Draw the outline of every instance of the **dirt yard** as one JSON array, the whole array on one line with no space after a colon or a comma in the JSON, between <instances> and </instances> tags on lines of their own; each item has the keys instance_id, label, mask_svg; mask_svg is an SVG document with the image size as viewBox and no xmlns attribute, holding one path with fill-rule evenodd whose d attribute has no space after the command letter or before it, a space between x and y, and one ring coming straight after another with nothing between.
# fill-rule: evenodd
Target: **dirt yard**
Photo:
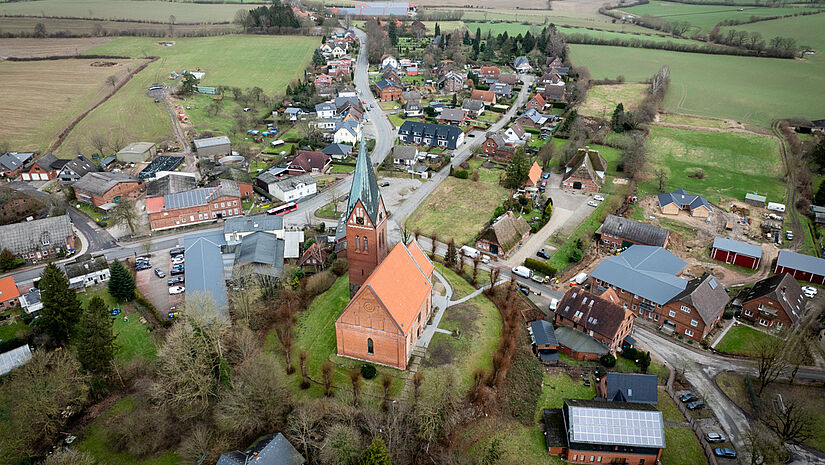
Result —
<instances>
[{"instance_id":1,"label":"dirt yard","mask_svg":"<svg viewBox=\"0 0 825 465\"><path fill-rule=\"evenodd\" d=\"M88 38L75 38L55 39L47 38L43 39L29 38L6 38L0 39L0 57L18 57L22 58L54 56L68 56L78 55L88 50L97 46L113 40L113 37L92 37Z\"/></svg>"}]
</instances>

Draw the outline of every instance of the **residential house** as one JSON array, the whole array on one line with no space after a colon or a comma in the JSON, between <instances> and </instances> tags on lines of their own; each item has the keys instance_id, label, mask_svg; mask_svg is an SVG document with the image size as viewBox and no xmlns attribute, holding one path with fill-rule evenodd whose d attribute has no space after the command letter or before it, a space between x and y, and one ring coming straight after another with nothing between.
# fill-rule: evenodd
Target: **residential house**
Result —
<instances>
[{"instance_id":1,"label":"residential house","mask_svg":"<svg viewBox=\"0 0 825 465\"><path fill-rule=\"evenodd\" d=\"M672 215L676 215L681 211L687 211L693 216L701 218L708 218L712 212L711 205L704 197L687 193L684 189L679 189L671 193L658 194L657 196L660 210L662 214Z\"/></svg>"},{"instance_id":2,"label":"residential house","mask_svg":"<svg viewBox=\"0 0 825 465\"><path fill-rule=\"evenodd\" d=\"M352 151L353 145L332 143L328 145L322 149L322 153L326 154L335 160L342 160L347 158Z\"/></svg>"},{"instance_id":3,"label":"residential house","mask_svg":"<svg viewBox=\"0 0 825 465\"><path fill-rule=\"evenodd\" d=\"M302 465L307 462L304 458L289 442L283 434L278 433L275 435L269 435L257 440L254 445L245 451L233 451L222 454L216 465Z\"/></svg>"},{"instance_id":4,"label":"residential house","mask_svg":"<svg viewBox=\"0 0 825 465\"><path fill-rule=\"evenodd\" d=\"M401 69L398 60L394 56L390 55L384 55L381 59L381 63L380 67L383 69L389 67L395 69Z\"/></svg>"},{"instance_id":5,"label":"residential house","mask_svg":"<svg viewBox=\"0 0 825 465\"><path fill-rule=\"evenodd\" d=\"M634 313L628 309L623 309L620 301L611 288L599 296L575 287L568 290L558 304L555 312L554 323L557 327L562 326L567 326L586 334L605 346L611 354L615 355L622 346L624 339L632 334L635 317Z\"/></svg>"},{"instance_id":6,"label":"residential house","mask_svg":"<svg viewBox=\"0 0 825 465\"><path fill-rule=\"evenodd\" d=\"M43 307L40 290L34 287L24 294L21 294L18 299L20 305L26 313L28 315L33 316L37 316Z\"/></svg>"},{"instance_id":7,"label":"residential house","mask_svg":"<svg viewBox=\"0 0 825 465\"><path fill-rule=\"evenodd\" d=\"M13 276L7 276L0 279L0 311L4 312L9 309L18 305L20 294Z\"/></svg>"},{"instance_id":8,"label":"residential house","mask_svg":"<svg viewBox=\"0 0 825 465\"><path fill-rule=\"evenodd\" d=\"M763 195L760 195L756 193L747 193L745 197L745 203L755 206L764 208L767 204L767 197Z\"/></svg>"},{"instance_id":9,"label":"residential house","mask_svg":"<svg viewBox=\"0 0 825 465\"><path fill-rule=\"evenodd\" d=\"M479 70L478 75L482 78L492 78L497 81L500 74L501 74L501 70L496 66L482 66Z\"/></svg>"},{"instance_id":10,"label":"residential house","mask_svg":"<svg viewBox=\"0 0 825 465\"><path fill-rule=\"evenodd\" d=\"M797 281L789 273L782 273L758 281L745 295L742 299L742 317L750 320L762 327L780 329L784 327L789 328L796 324L802 316L808 301Z\"/></svg>"},{"instance_id":11,"label":"residential house","mask_svg":"<svg viewBox=\"0 0 825 465\"><path fill-rule=\"evenodd\" d=\"M53 154L49 153L34 161L31 165L20 170L22 181L42 181L54 179L57 175L59 171L67 161L58 159Z\"/></svg>"},{"instance_id":12,"label":"residential house","mask_svg":"<svg viewBox=\"0 0 825 465\"><path fill-rule=\"evenodd\" d=\"M410 167L414 165L418 157L418 148L414 146L395 145L392 150L393 163L398 166Z\"/></svg>"},{"instance_id":13,"label":"residential house","mask_svg":"<svg viewBox=\"0 0 825 465\"><path fill-rule=\"evenodd\" d=\"M560 102L565 100L566 84L559 74L555 73L543 75L538 84L543 87L543 97L550 102Z\"/></svg>"},{"instance_id":14,"label":"residential house","mask_svg":"<svg viewBox=\"0 0 825 465\"><path fill-rule=\"evenodd\" d=\"M421 72L418 63L411 63L410 65L404 68L406 72L407 76L418 76Z\"/></svg>"},{"instance_id":15,"label":"residential house","mask_svg":"<svg viewBox=\"0 0 825 465\"><path fill-rule=\"evenodd\" d=\"M432 278L434 267L415 241L408 246L401 243L396 245L363 283L335 323L338 355L405 370L414 348L432 313Z\"/></svg>"},{"instance_id":16,"label":"residential house","mask_svg":"<svg viewBox=\"0 0 825 465\"><path fill-rule=\"evenodd\" d=\"M240 192L236 183L228 180L220 180L219 185L195 189L188 191L156 197L150 197L146 199L146 211L149 216L150 227L153 231L169 229L183 226L202 223L239 215L243 215L243 209L241 205Z\"/></svg>"},{"instance_id":17,"label":"residential house","mask_svg":"<svg viewBox=\"0 0 825 465\"><path fill-rule=\"evenodd\" d=\"M529 187L536 187L541 179L542 173L542 169L538 163L534 161L528 173L528 178L525 185Z\"/></svg>"},{"instance_id":18,"label":"residential house","mask_svg":"<svg viewBox=\"0 0 825 465\"><path fill-rule=\"evenodd\" d=\"M197 157L203 159L212 160L220 156L231 154L231 144L229 138L226 136L219 136L215 137L212 137L193 140L196 151Z\"/></svg>"},{"instance_id":19,"label":"residential house","mask_svg":"<svg viewBox=\"0 0 825 465\"><path fill-rule=\"evenodd\" d=\"M484 253L500 258L504 258L525 240L530 233L531 229L528 223L520 216L514 215L512 211L507 211L483 231L476 243L476 248Z\"/></svg>"},{"instance_id":20,"label":"residential house","mask_svg":"<svg viewBox=\"0 0 825 465\"><path fill-rule=\"evenodd\" d=\"M550 125L556 118L552 115L545 115L532 108L527 110L517 119L517 123L524 127L530 127L540 129Z\"/></svg>"},{"instance_id":21,"label":"residential house","mask_svg":"<svg viewBox=\"0 0 825 465\"><path fill-rule=\"evenodd\" d=\"M511 85L499 82L498 82L491 85L489 90L495 93L498 98L510 98L512 94L513 89Z\"/></svg>"},{"instance_id":22,"label":"residential house","mask_svg":"<svg viewBox=\"0 0 825 465\"><path fill-rule=\"evenodd\" d=\"M125 147L117 152L116 157L117 160L124 163L136 163L148 161L157 154L156 144L151 142L135 142L129 144Z\"/></svg>"},{"instance_id":23,"label":"residential house","mask_svg":"<svg viewBox=\"0 0 825 465\"><path fill-rule=\"evenodd\" d=\"M57 216L0 226L0 250L7 249L16 256L24 259L30 263L62 254L75 248L74 234L71 221L68 215Z\"/></svg>"},{"instance_id":24,"label":"residential house","mask_svg":"<svg viewBox=\"0 0 825 465\"><path fill-rule=\"evenodd\" d=\"M545 426L545 443L550 454L559 456L568 463L620 463L646 465L654 465L660 463L665 443L664 423L662 413L653 405L641 403L575 399L565 399L562 409L544 409L543 414Z\"/></svg>"},{"instance_id":25,"label":"residential house","mask_svg":"<svg viewBox=\"0 0 825 465\"><path fill-rule=\"evenodd\" d=\"M616 249L623 249L635 244L663 247L667 247L670 236L670 231L664 228L649 224L613 215L607 215L603 223L596 232L600 237L602 243Z\"/></svg>"},{"instance_id":26,"label":"residential house","mask_svg":"<svg viewBox=\"0 0 825 465\"><path fill-rule=\"evenodd\" d=\"M470 117L476 118L483 114L485 107L484 102L480 100L468 99L464 99L461 109L465 111Z\"/></svg>"},{"instance_id":27,"label":"residential house","mask_svg":"<svg viewBox=\"0 0 825 465\"><path fill-rule=\"evenodd\" d=\"M316 76L314 80L314 84L316 88L328 86L332 86L333 82L333 77L327 74L323 73Z\"/></svg>"},{"instance_id":28,"label":"residential house","mask_svg":"<svg viewBox=\"0 0 825 465\"><path fill-rule=\"evenodd\" d=\"M487 132L485 141L482 145L483 149L483 153L499 161L509 161L513 155L516 148L512 145L508 145L506 140L500 132Z\"/></svg>"},{"instance_id":29,"label":"residential house","mask_svg":"<svg viewBox=\"0 0 825 465\"><path fill-rule=\"evenodd\" d=\"M303 109L294 107L289 107L284 110L284 114L289 121L297 121L302 118L307 114Z\"/></svg>"},{"instance_id":30,"label":"residential house","mask_svg":"<svg viewBox=\"0 0 825 465\"><path fill-rule=\"evenodd\" d=\"M526 142L529 137L525 130L520 124L516 122L509 128L504 132L504 139L507 144L514 145Z\"/></svg>"},{"instance_id":31,"label":"residential house","mask_svg":"<svg viewBox=\"0 0 825 465\"><path fill-rule=\"evenodd\" d=\"M423 115L423 106L420 102L416 101L411 101L403 105L403 109L405 117L415 117Z\"/></svg>"},{"instance_id":32,"label":"residential house","mask_svg":"<svg viewBox=\"0 0 825 465\"><path fill-rule=\"evenodd\" d=\"M467 119L467 115L463 110L459 109L445 108L438 117L438 122L442 124L460 125L464 123Z\"/></svg>"},{"instance_id":33,"label":"residential house","mask_svg":"<svg viewBox=\"0 0 825 465\"><path fill-rule=\"evenodd\" d=\"M603 184L605 179L605 172L607 167L607 163L603 157L599 154L599 151L587 147L579 149L577 153L565 166L565 171L562 179L561 188L566 189L583 190L589 192L598 192Z\"/></svg>"},{"instance_id":34,"label":"residential house","mask_svg":"<svg viewBox=\"0 0 825 465\"><path fill-rule=\"evenodd\" d=\"M774 272L775 274L789 273L796 279L805 281L820 285L825 284L825 259L823 259L786 250L780 250Z\"/></svg>"},{"instance_id":35,"label":"residential house","mask_svg":"<svg viewBox=\"0 0 825 465\"><path fill-rule=\"evenodd\" d=\"M325 102L316 105L315 108L317 118L322 119L331 119L337 115L337 109L335 104L331 102Z\"/></svg>"},{"instance_id":36,"label":"residential house","mask_svg":"<svg viewBox=\"0 0 825 465\"><path fill-rule=\"evenodd\" d=\"M290 176L283 178L271 180L267 183L267 191L273 196L279 200L284 202L297 201L317 193L317 184L314 178L308 174L302 174L294 176ZM267 180L264 173L258 179L265 177L262 182Z\"/></svg>"},{"instance_id":37,"label":"residential house","mask_svg":"<svg viewBox=\"0 0 825 465\"><path fill-rule=\"evenodd\" d=\"M87 173L97 171L97 166L90 160L83 155L79 155L65 164L58 174L61 184L70 184L76 182Z\"/></svg>"},{"instance_id":38,"label":"residential house","mask_svg":"<svg viewBox=\"0 0 825 465\"><path fill-rule=\"evenodd\" d=\"M342 121L344 122L337 123L335 127L335 131L333 134L333 142L339 144L348 144L354 146L361 137L361 124L356 121Z\"/></svg>"},{"instance_id":39,"label":"residential house","mask_svg":"<svg viewBox=\"0 0 825 465\"><path fill-rule=\"evenodd\" d=\"M316 84L316 92L320 97L329 98L336 98L339 94L338 88L333 85L320 85Z\"/></svg>"},{"instance_id":40,"label":"residential house","mask_svg":"<svg viewBox=\"0 0 825 465\"><path fill-rule=\"evenodd\" d=\"M563 325L556 327L555 332L558 344L558 351L577 361L597 361L603 356L610 353L609 348L605 345L586 333L576 330L569 326Z\"/></svg>"},{"instance_id":41,"label":"residential house","mask_svg":"<svg viewBox=\"0 0 825 465\"><path fill-rule=\"evenodd\" d=\"M680 276L687 264L664 248L641 245L633 245L621 254L604 259L591 275L596 292L603 292L609 288L614 289L624 308L628 308L638 315L662 325L663 330L685 336L698 342L705 337L721 318L729 298L724 288L711 275L688 280Z\"/></svg>"},{"instance_id":42,"label":"residential house","mask_svg":"<svg viewBox=\"0 0 825 465\"><path fill-rule=\"evenodd\" d=\"M448 71L439 78L437 82L437 87L442 90L449 93L454 93L460 91L464 86L466 79L467 81L466 75L458 73L454 71Z\"/></svg>"},{"instance_id":43,"label":"residential house","mask_svg":"<svg viewBox=\"0 0 825 465\"><path fill-rule=\"evenodd\" d=\"M399 83L387 79L383 79L374 84L377 90L378 96L381 101L392 101L400 99L404 87Z\"/></svg>"},{"instance_id":44,"label":"residential house","mask_svg":"<svg viewBox=\"0 0 825 465\"><path fill-rule=\"evenodd\" d=\"M649 374L609 372L598 380L596 384L596 396L607 401L639 403L654 405L658 405L658 376Z\"/></svg>"},{"instance_id":45,"label":"residential house","mask_svg":"<svg viewBox=\"0 0 825 465\"><path fill-rule=\"evenodd\" d=\"M498 82L509 85L515 87L519 81L520 78L519 75L511 73L501 73L498 78Z\"/></svg>"},{"instance_id":46,"label":"residential house","mask_svg":"<svg viewBox=\"0 0 825 465\"><path fill-rule=\"evenodd\" d=\"M758 268L762 255L762 250L761 246L721 237L715 237L712 247L710 255L713 259L727 263L745 267L755 270Z\"/></svg>"},{"instance_id":47,"label":"residential house","mask_svg":"<svg viewBox=\"0 0 825 465\"><path fill-rule=\"evenodd\" d=\"M35 154L31 152L20 153L18 152L8 152L0 155L0 175L9 178L17 176L24 167L31 159Z\"/></svg>"},{"instance_id":48,"label":"residential house","mask_svg":"<svg viewBox=\"0 0 825 465\"><path fill-rule=\"evenodd\" d=\"M92 256L87 254L77 258L75 261L64 265L64 271L69 280L69 287L72 289L82 289L108 281L110 278L110 273L109 264L104 255Z\"/></svg>"},{"instance_id":49,"label":"residential house","mask_svg":"<svg viewBox=\"0 0 825 465\"><path fill-rule=\"evenodd\" d=\"M322 152L306 151L298 151L294 159L289 163L288 172L289 175L314 174L325 173L329 167L331 161L330 157Z\"/></svg>"},{"instance_id":50,"label":"residential house","mask_svg":"<svg viewBox=\"0 0 825 465\"><path fill-rule=\"evenodd\" d=\"M552 323L544 320L533 320L528 327L528 332L531 338L531 344L534 354L544 363L551 364L559 361L558 348L558 342L555 335L555 330Z\"/></svg>"},{"instance_id":51,"label":"residential house","mask_svg":"<svg viewBox=\"0 0 825 465\"><path fill-rule=\"evenodd\" d=\"M303 253L298 261L297 265L304 271L319 272L326 268L327 257L327 253L321 248L317 242L310 245Z\"/></svg>"},{"instance_id":52,"label":"residential house","mask_svg":"<svg viewBox=\"0 0 825 465\"><path fill-rule=\"evenodd\" d=\"M255 215L253 216L242 216L227 218L224 223L224 235L223 240L227 244L239 244L244 237L255 232L265 232L273 234L278 238L285 239L285 235L286 231L284 227L283 216L277 215Z\"/></svg>"},{"instance_id":53,"label":"residential house","mask_svg":"<svg viewBox=\"0 0 825 465\"><path fill-rule=\"evenodd\" d=\"M477 89L472 91L471 98L473 100L478 100L482 101L486 105L496 105L496 95L494 91L488 90L479 90Z\"/></svg>"},{"instance_id":54,"label":"residential house","mask_svg":"<svg viewBox=\"0 0 825 465\"><path fill-rule=\"evenodd\" d=\"M422 93L418 91L405 91L401 93L400 103L405 104L411 102L415 102L419 103L423 97Z\"/></svg>"},{"instance_id":55,"label":"residential house","mask_svg":"<svg viewBox=\"0 0 825 465\"><path fill-rule=\"evenodd\" d=\"M82 202L91 204L96 207L115 204L124 196L134 198L138 196L143 185L140 180L132 176L122 172L117 173L113 172L95 172L88 172L74 184L73 187L76 199Z\"/></svg>"},{"instance_id":56,"label":"residential house","mask_svg":"<svg viewBox=\"0 0 825 465\"><path fill-rule=\"evenodd\" d=\"M537 112L541 112L547 107L547 103L541 93L537 93L526 103L525 108L528 110L534 110Z\"/></svg>"},{"instance_id":57,"label":"residential house","mask_svg":"<svg viewBox=\"0 0 825 465\"><path fill-rule=\"evenodd\" d=\"M546 66L549 68L556 68L563 67L563 63L561 59L557 57L547 57L546 62Z\"/></svg>"},{"instance_id":58,"label":"residential house","mask_svg":"<svg viewBox=\"0 0 825 465\"><path fill-rule=\"evenodd\" d=\"M529 59L525 56L521 56L514 59L513 67L517 72L522 74L531 72L533 68L532 67L529 62Z\"/></svg>"},{"instance_id":59,"label":"residential house","mask_svg":"<svg viewBox=\"0 0 825 465\"><path fill-rule=\"evenodd\" d=\"M347 49L344 43L339 43L332 47L331 56L334 58L340 58L346 55L347 53Z\"/></svg>"},{"instance_id":60,"label":"residential house","mask_svg":"<svg viewBox=\"0 0 825 465\"><path fill-rule=\"evenodd\" d=\"M30 216L36 218L42 217L47 214L50 207L48 199L49 195L41 191L17 189L0 185L0 224L9 224L21 221Z\"/></svg>"},{"instance_id":61,"label":"residential house","mask_svg":"<svg viewBox=\"0 0 825 465\"><path fill-rule=\"evenodd\" d=\"M401 141L409 144L422 145L451 149L455 149L463 143L464 139L464 134L462 130L454 126L443 125L406 120L401 126L398 132L398 136Z\"/></svg>"},{"instance_id":62,"label":"residential house","mask_svg":"<svg viewBox=\"0 0 825 465\"><path fill-rule=\"evenodd\" d=\"M399 85L403 85L402 79L394 68L387 68L382 71L382 79L392 82Z\"/></svg>"}]
</instances>

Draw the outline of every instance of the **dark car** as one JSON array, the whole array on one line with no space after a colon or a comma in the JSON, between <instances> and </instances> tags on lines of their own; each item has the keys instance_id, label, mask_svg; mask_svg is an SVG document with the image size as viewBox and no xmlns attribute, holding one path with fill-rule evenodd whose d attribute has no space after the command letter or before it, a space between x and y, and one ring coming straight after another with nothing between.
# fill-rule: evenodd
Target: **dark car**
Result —
<instances>
[{"instance_id":1,"label":"dark car","mask_svg":"<svg viewBox=\"0 0 825 465\"><path fill-rule=\"evenodd\" d=\"M161 278L165 277L165 273L159 268L155 268L154 271L155 275L160 278Z\"/></svg>"},{"instance_id":2,"label":"dark car","mask_svg":"<svg viewBox=\"0 0 825 465\"><path fill-rule=\"evenodd\" d=\"M719 457L730 458L736 458L737 454L735 450L728 448L715 448L713 451L715 455Z\"/></svg>"},{"instance_id":3,"label":"dark car","mask_svg":"<svg viewBox=\"0 0 825 465\"><path fill-rule=\"evenodd\" d=\"M710 443L720 443L725 442L726 438L722 434L714 432L709 432L711 433L706 433L704 437L707 442Z\"/></svg>"},{"instance_id":4,"label":"dark car","mask_svg":"<svg viewBox=\"0 0 825 465\"><path fill-rule=\"evenodd\" d=\"M183 248L174 248L170 250L170 256L174 256L183 254L185 253L185 249Z\"/></svg>"},{"instance_id":5,"label":"dark car","mask_svg":"<svg viewBox=\"0 0 825 465\"><path fill-rule=\"evenodd\" d=\"M530 292L529 288L528 288L524 286L519 286L518 289L521 292L526 296L529 296Z\"/></svg>"},{"instance_id":6,"label":"dark car","mask_svg":"<svg viewBox=\"0 0 825 465\"><path fill-rule=\"evenodd\" d=\"M703 401L699 400L691 402L690 402L685 406L691 411L700 409L704 408L705 405Z\"/></svg>"},{"instance_id":7,"label":"dark car","mask_svg":"<svg viewBox=\"0 0 825 465\"><path fill-rule=\"evenodd\" d=\"M167 280L167 284L170 286L178 284L183 283L185 282L185 278L182 276L178 276Z\"/></svg>"},{"instance_id":8,"label":"dark car","mask_svg":"<svg viewBox=\"0 0 825 465\"><path fill-rule=\"evenodd\" d=\"M684 403L691 402L698 400L698 397L693 393L691 391L680 396L680 401Z\"/></svg>"},{"instance_id":9,"label":"dark car","mask_svg":"<svg viewBox=\"0 0 825 465\"><path fill-rule=\"evenodd\" d=\"M382 187L387 187L391 184L387 181L382 181L384 182L381 182L379 186Z\"/></svg>"},{"instance_id":10,"label":"dark car","mask_svg":"<svg viewBox=\"0 0 825 465\"><path fill-rule=\"evenodd\" d=\"M550 257L550 255L543 249L538 250L536 253L537 256L545 259L549 259Z\"/></svg>"},{"instance_id":11,"label":"dark car","mask_svg":"<svg viewBox=\"0 0 825 465\"><path fill-rule=\"evenodd\" d=\"M173 276L180 275L185 273L185 270L182 268L173 268L172 270L171 268L170 275Z\"/></svg>"},{"instance_id":12,"label":"dark car","mask_svg":"<svg viewBox=\"0 0 825 465\"><path fill-rule=\"evenodd\" d=\"M140 271L144 270L152 268L150 267L152 266L148 263L138 263L135 268L137 270L135 271Z\"/></svg>"}]
</instances>

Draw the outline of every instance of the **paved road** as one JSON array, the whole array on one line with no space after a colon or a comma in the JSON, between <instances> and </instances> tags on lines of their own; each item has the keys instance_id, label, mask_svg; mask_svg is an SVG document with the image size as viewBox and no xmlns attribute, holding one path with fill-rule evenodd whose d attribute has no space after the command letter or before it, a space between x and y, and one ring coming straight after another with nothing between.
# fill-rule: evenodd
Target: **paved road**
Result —
<instances>
[{"instance_id":1,"label":"paved road","mask_svg":"<svg viewBox=\"0 0 825 465\"><path fill-rule=\"evenodd\" d=\"M91 221L83 214L78 211L73 207L68 207L67 212L74 226L84 237L88 243L88 247L86 251L90 253L112 248L117 247L115 239L105 230Z\"/></svg>"}]
</instances>

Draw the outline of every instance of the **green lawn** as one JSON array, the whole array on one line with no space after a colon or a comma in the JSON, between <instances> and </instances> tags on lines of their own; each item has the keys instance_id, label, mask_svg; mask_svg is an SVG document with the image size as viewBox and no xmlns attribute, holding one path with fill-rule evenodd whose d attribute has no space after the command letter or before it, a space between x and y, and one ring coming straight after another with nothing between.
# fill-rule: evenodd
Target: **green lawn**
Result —
<instances>
[{"instance_id":1,"label":"green lawn","mask_svg":"<svg viewBox=\"0 0 825 465\"><path fill-rule=\"evenodd\" d=\"M662 412L664 421L679 422L684 422L685 418L671 397L667 394L666 390L658 389L658 409Z\"/></svg>"},{"instance_id":2,"label":"green lawn","mask_svg":"<svg viewBox=\"0 0 825 465\"><path fill-rule=\"evenodd\" d=\"M457 300L470 294L476 290L470 283L451 270L446 268L442 263L436 262L435 264L436 268L447 280L453 290L452 299L450 300ZM465 265L465 273L472 274L472 265L470 264Z\"/></svg>"},{"instance_id":3,"label":"green lawn","mask_svg":"<svg viewBox=\"0 0 825 465\"><path fill-rule=\"evenodd\" d=\"M341 215L343 213L342 208L339 208L336 213L334 206L332 202L330 202L322 207L316 211L315 215L325 218L338 219Z\"/></svg>"},{"instance_id":4,"label":"green lawn","mask_svg":"<svg viewBox=\"0 0 825 465\"><path fill-rule=\"evenodd\" d=\"M498 184L480 180L476 182L469 179L464 180L449 176L407 220L407 228L413 231L420 227L421 233L428 236L436 231L440 241L446 241L452 238L459 245L471 242L491 218L493 212L507 194L506 190Z\"/></svg>"},{"instance_id":5,"label":"green lawn","mask_svg":"<svg viewBox=\"0 0 825 465\"><path fill-rule=\"evenodd\" d=\"M0 326L0 341L8 340L17 337L18 332L24 331L27 329L27 325L21 320L19 319L11 324Z\"/></svg>"},{"instance_id":6,"label":"green lawn","mask_svg":"<svg viewBox=\"0 0 825 465\"><path fill-rule=\"evenodd\" d=\"M821 105L818 99L810 98L825 89L825 60L792 60L685 53L657 50L587 45L570 45L572 62L589 69L594 79L609 78L624 75L628 81L642 81L648 79L664 65L669 65L671 72L671 84L664 102L665 109L672 112L731 119L767 127L772 119L798 116L815 119L821 116ZM763 79L772 75L783 76L783 79Z\"/></svg>"},{"instance_id":7,"label":"green lawn","mask_svg":"<svg viewBox=\"0 0 825 465\"><path fill-rule=\"evenodd\" d=\"M698 439L690 427L685 427L665 426L665 439L666 447L662 454L662 463L665 465L705 465L707 462Z\"/></svg>"},{"instance_id":8,"label":"green lawn","mask_svg":"<svg viewBox=\"0 0 825 465\"><path fill-rule=\"evenodd\" d=\"M585 116L592 116L604 118L609 121L613 112L618 104L622 103L625 111L631 111L636 109L644 97L649 86L643 83L624 83L626 84L608 85L599 85L591 87L587 92L585 100L578 108L578 114Z\"/></svg>"},{"instance_id":9,"label":"green lawn","mask_svg":"<svg viewBox=\"0 0 825 465\"><path fill-rule=\"evenodd\" d=\"M723 198L743 199L746 193L757 190L772 200L784 199L785 183L782 179L782 165L777 141L773 138L737 133L694 131L653 126L648 144L648 157L651 167L663 168L669 173L665 192L682 188L692 193L703 195L713 202L718 202ZM658 193L658 181L652 177L640 185L640 192ZM704 180L689 176L701 168L705 175Z\"/></svg>"},{"instance_id":10,"label":"green lawn","mask_svg":"<svg viewBox=\"0 0 825 465\"><path fill-rule=\"evenodd\" d=\"M132 304L120 304L122 313L114 317L113 330L116 336L116 358L127 363L137 358L152 360L156 358L156 346L148 326L139 322L141 315L134 309ZM96 289L89 289L77 294L82 306L86 307L90 299L95 296L102 297L109 309L113 308L118 305L114 299L109 293L107 287Z\"/></svg>"},{"instance_id":11,"label":"green lawn","mask_svg":"<svg viewBox=\"0 0 825 465\"><path fill-rule=\"evenodd\" d=\"M727 29L733 29L738 31L759 32L767 40L773 37L779 36L790 37L796 39L798 45L806 47L812 47L820 52L816 58L817 60L822 61L822 52L825 47L825 36L821 32L825 27L825 14L815 14L817 15L800 16L726 27L722 28L722 33L725 34Z\"/></svg>"},{"instance_id":12,"label":"green lawn","mask_svg":"<svg viewBox=\"0 0 825 465\"><path fill-rule=\"evenodd\" d=\"M256 5L243 5L239 3L213 4L198 4L190 2L146 1L112 0L43 0L38 2L0 3L0 15L5 16L13 15L32 16L79 17L105 19L118 19L168 22L172 14L178 23L207 22L231 22L239 9L251 9Z\"/></svg>"},{"instance_id":13,"label":"green lawn","mask_svg":"<svg viewBox=\"0 0 825 465\"><path fill-rule=\"evenodd\" d=\"M752 345L761 339L770 338L780 344L780 339L757 330L747 325L741 324L730 329L725 335L715 348L720 352L733 354L748 355L752 354Z\"/></svg>"},{"instance_id":14,"label":"green lawn","mask_svg":"<svg viewBox=\"0 0 825 465\"><path fill-rule=\"evenodd\" d=\"M596 396L595 387L591 381L591 386L585 386L583 380L579 378L574 379L567 375L567 374L544 375L543 382L542 394L539 399L536 415L536 422L540 419L542 414L542 410L546 408L561 408L564 400L568 398L575 399L592 399Z\"/></svg>"},{"instance_id":15,"label":"green lawn","mask_svg":"<svg viewBox=\"0 0 825 465\"><path fill-rule=\"evenodd\" d=\"M91 205L83 202L76 202L72 205L91 217L95 222L100 222L105 215L102 211Z\"/></svg>"},{"instance_id":16,"label":"green lawn","mask_svg":"<svg viewBox=\"0 0 825 465\"><path fill-rule=\"evenodd\" d=\"M336 174L345 174L354 171L355 166L351 164L346 164L332 163L329 173Z\"/></svg>"},{"instance_id":17,"label":"green lawn","mask_svg":"<svg viewBox=\"0 0 825 465\"><path fill-rule=\"evenodd\" d=\"M732 126L726 122L727 121L711 118L706 118L687 115L664 113L660 115L660 121L664 123L679 125L690 126L700 128L705 128L726 129Z\"/></svg>"}]
</instances>

